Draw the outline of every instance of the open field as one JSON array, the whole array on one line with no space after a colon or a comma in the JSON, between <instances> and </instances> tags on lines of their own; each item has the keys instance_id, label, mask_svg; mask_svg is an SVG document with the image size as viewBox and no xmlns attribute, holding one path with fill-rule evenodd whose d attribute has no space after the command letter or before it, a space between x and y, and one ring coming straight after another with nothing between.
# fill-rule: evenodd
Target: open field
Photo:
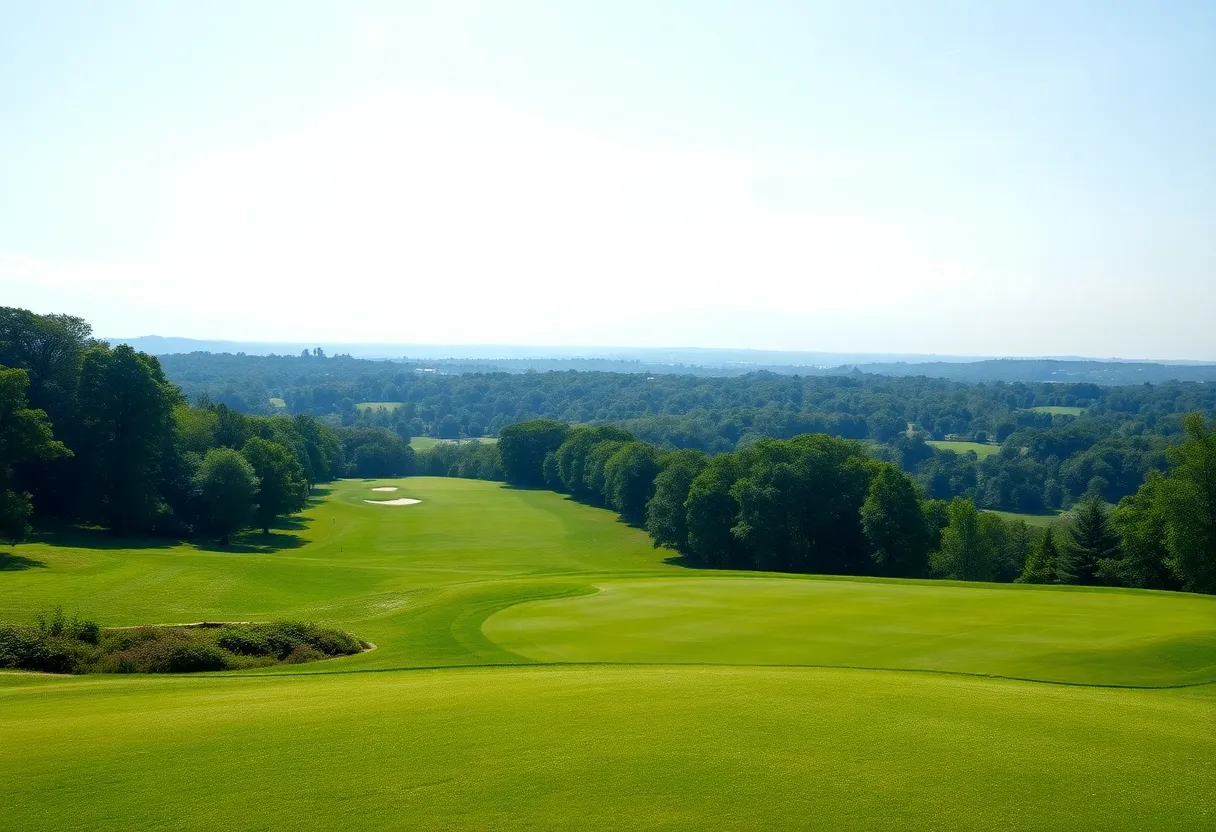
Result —
<instances>
[{"instance_id":1,"label":"open field","mask_svg":"<svg viewBox=\"0 0 1216 832\"><path fill-rule=\"evenodd\" d=\"M963 455L969 451L974 451L981 460L992 454L1001 451L1001 445L988 444L966 441L944 440L927 440L927 444L945 450L950 450Z\"/></svg>"},{"instance_id":2,"label":"open field","mask_svg":"<svg viewBox=\"0 0 1216 832\"><path fill-rule=\"evenodd\" d=\"M279 397L270 397L269 402L270 406L275 408L282 409L287 407L285 400Z\"/></svg>"},{"instance_id":3,"label":"open field","mask_svg":"<svg viewBox=\"0 0 1216 832\"><path fill-rule=\"evenodd\" d=\"M355 405L356 409L362 411L374 411L380 409L384 409L391 412L397 410L402 406L402 402L360 402Z\"/></svg>"},{"instance_id":4,"label":"open field","mask_svg":"<svg viewBox=\"0 0 1216 832\"><path fill-rule=\"evenodd\" d=\"M1086 408L1081 407L1059 406L1037 406L1030 409L1036 412L1047 413L1055 415L1066 415L1079 416L1085 413Z\"/></svg>"},{"instance_id":5,"label":"open field","mask_svg":"<svg viewBox=\"0 0 1216 832\"><path fill-rule=\"evenodd\" d=\"M984 509L984 511L996 514L1007 520L1020 520L1024 522L1028 525L1046 528L1051 526L1064 516L1065 512L1060 512L1036 514L1002 511L998 510Z\"/></svg>"},{"instance_id":6,"label":"open field","mask_svg":"<svg viewBox=\"0 0 1216 832\"><path fill-rule=\"evenodd\" d=\"M231 549L151 541L146 547L87 532L20 546L0 567L0 619L26 621L57 603L110 625L297 617L350 630L378 649L306 666L177 677L61 677L0 673L0 829L692 829L823 828L844 829L1211 829L1216 781L1216 598L1152 592L780 576L686 570L613 515L545 493L456 478L337 482L292 528L245 536ZM418 505L376 507L362 502L389 485Z\"/></svg>"},{"instance_id":7,"label":"open field","mask_svg":"<svg viewBox=\"0 0 1216 832\"><path fill-rule=\"evenodd\" d=\"M427 450L443 443L457 443L477 441L484 443L497 443L497 437L479 437L475 439L444 439L433 437L412 437L410 441L411 446L416 450Z\"/></svg>"}]
</instances>

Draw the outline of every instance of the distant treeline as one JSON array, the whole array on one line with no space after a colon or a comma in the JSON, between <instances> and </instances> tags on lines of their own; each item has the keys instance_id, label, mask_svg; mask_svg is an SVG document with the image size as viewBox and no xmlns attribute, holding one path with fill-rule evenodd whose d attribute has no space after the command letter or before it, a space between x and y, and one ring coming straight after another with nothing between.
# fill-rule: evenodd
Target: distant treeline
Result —
<instances>
[{"instance_id":1,"label":"distant treeline","mask_svg":"<svg viewBox=\"0 0 1216 832\"><path fill-rule=\"evenodd\" d=\"M935 498L967 497L983 507L1022 512L1046 512L1068 507L1087 497L1100 496L1112 503L1135 492L1150 472L1165 469L1165 449L1181 440L1184 412L1216 413L1216 385L1187 382L1109 386L1087 383L963 383L920 377L895 378L854 373L831 377L802 377L757 373L730 378L585 372L443 375L417 372L399 364L310 356L272 357L196 354L165 357L167 375L190 395L248 412L308 414L335 425L380 427L401 436L470 437L498 434L506 424L542 417L575 424L614 424L659 447L719 453L742 449L762 438L788 438L809 432L865 441L877 457L897 464ZM1002 446L988 459L927 444L951 438ZM1038 412L1033 407L1084 408L1082 416ZM275 411L269 398L281 399L285 408ZM385 407L358 407L367 402L390 403Z\"/></svg>"},{"instance_id":2,"label":"distant treeline","mask_svg":"<svg viewBox=\"0 0 1216 832\"><path fill-rule=\"evenodd\" d=\"M710 456L694 450L665 451L615 426L570 426L550 420L535 420L505 427L497 445L506 479L520 487L546 487L619 512L624 519L644 526L656 545L670 547L701 566L824 574L923 577L1038 583L1103 584L1216 593L1216 433L1198 413L1185 417L1186 441L1170 451L1168 473L1153 475L1111 512L1098 496L1079 504L1065 528L1031 529L1025 522L979 512L970 498L924 499L914 480L894 465L873 459L861 443L816 433L786 440L763 439L739 451Z\"/></svg>"}]
</instances>

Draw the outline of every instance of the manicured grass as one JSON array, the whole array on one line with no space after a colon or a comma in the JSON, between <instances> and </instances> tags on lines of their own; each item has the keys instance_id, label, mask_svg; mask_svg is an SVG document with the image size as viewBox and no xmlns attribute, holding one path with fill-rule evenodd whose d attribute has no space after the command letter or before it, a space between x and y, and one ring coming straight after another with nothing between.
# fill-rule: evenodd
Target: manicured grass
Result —
<instances>
[{"instance_id":1,"label":"manicured grass","mask_svg":"<svg viewBox=\"0 0 1216 832\"><path fill-rule=\"evenodd\" d=\"M1202 596L1098 592L1068 589L1053 592L1019 586L803 580L770 578L657 579L597 582L595 595L520 604L493 615L482 628L490 638L506 648L539 661L815 665L952 671L1102 685L1170 685L1216 681L1216 599Z\"/></svg>"},{"instance_id":2,"label":"manicured grass","mask_svg":"<svg viewBox=\"0 0 1216 832\"><path fill-rule=\"evenodd\" d=\"M1001 445L979 443L967 441L945 440L927 440L927 444L945 450L950 450L963 455L969 451L974 451L981 460L988 456L1001 450Z\"/></svg>"},{"instance_id":3,"label":"manicured grass","mask_svg":"<svg viewBox=\"0 0 1216 832\"><path fill-rule=\"evenodd\" d=\"M351 631L378 649L309 665L190 676L55 677L0 672L0 829L735 829L1210 829L1216 778L1216 687L1124 689L986 678L980 674L1111 685L1177 685L1213 679L1216 599L1178 594L874 580L830 580L684 570L614 515L554 495L471 480L415 478L337 482L300 518L266 538L251 532L232 547L123 540L85 531L21 545L0 563L0 619L25 623L58 604L108 625L299 618ZM402 507L367 506L381 484L422 502Z\"/></svg>"},{"instance_id":4,"label":"manicured grass","mask_svg":"<svg viewBox=\"0 0 1216 832\"><path fill-rule=\"evenodd\" d=\"M361 402L356 404L356 408L361 411L384 409L391 412L397 410L402 406L402 402Z\"/></svg>"},{"instance_id":5,"label":"manicured grass","mask_svg":"<svg viewBox=\"0 0 1216 832\"><path fill-rule=\"evenodd\" d=\"M1055 415L1066 415L1079 416L1085 413L1086 408L1081 407L1059 406L1037 406L1030 409L1036 412L1047 413Z\"/></svg>"},{"instance_id":6,"label":"manicured grass","mask_svg":"<svg viewBox=\"0 0 1216 832\"><path fill-rule=\"evenodd\" d=\"M273 678L47 679L0 689L0 803L6 830L254 830L415 829L478 830L841 829L1210 830L1214 774L1210 726L1216 704L1210 690L1138 691L1064 687L960 677L828 669L651 666L498 668Z\"/></svg>"},{"instance_id":7,"label":"manicured grass","mask_svg":"<svg viewBox=\"0 0 1216 832\"><path fill-rule=\"evenodd\" d=\"M433 437L412 437L410 441L411 446L416 450L428 450L440 444L449 443L465 443L475 441L490 444L498 442L497 437L480 437L472 439L444 439Z\"/></svg>"}]
</instances>

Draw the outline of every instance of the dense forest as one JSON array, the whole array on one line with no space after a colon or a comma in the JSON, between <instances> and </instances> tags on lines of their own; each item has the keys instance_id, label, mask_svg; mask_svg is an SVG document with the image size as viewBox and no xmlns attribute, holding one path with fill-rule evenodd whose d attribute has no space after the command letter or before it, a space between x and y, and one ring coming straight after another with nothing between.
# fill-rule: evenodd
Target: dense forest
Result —
<instances>
[{"instance_id":1,"label":"dense forest","mask_svg":"<svg viewBox=\"0 0 1216 832\"><path fill-rule=\"evenodd\" d=\"M214 537L226 543L242 528L271 529L278 519L304 509L313 486L343 476L379 477L421 474L507 480L521 486L548 487L612 509L699 565L847 574L934 575L968 579L1114 583L1213 591L1216 541L1216 441L1204 418L1216 410L1216 386L1194 383L1108 387L1092 384L965 384L937 379L850 375L819 378L756 373L727 379L586 372L441 375L313 352L296 357L187 356L183 366L135 351L97 341L80 318L0 308L0 533L16 541L35 523L92 524L116 531ZM1046 533L980 510L986 507L1036 513L1071 507L1071 522ZM442 443L421 452L410 446L412 436L453 438L498 434L500 442Z\"/></svg>"},{"instance_id":2,"label":"dense forest","mask_svg":"<svg viewBox=\"0 0 1216 832\"><path fill-rule=\"evenodd\" d=\"M1199 413L1184 418L1186 439L1168 453L1168 472L1155 473L1111 511L1099 495L1088 496L1066 521L1042 530L980 510L970 498L926 499L911 477L892 464L874 459L861 442L810 433L787 440L763 439L739 451L709 456L694 450L663 450L613 426L570 426L550 420L535 420L506 427L497 446L507 480L521 487L546 487L617 511L628 522L644 525L656 545L671 547L698 566L824 574L917 577L1087 585L1103 584L1216 593L1216 427L1209 427Z\"/></svg>"},{"instance_id":3,"label":"dense forest","mask_svg":"<svg viewBox=\"0 0 1216 832\"><path fill-rule=\"evenodd\" d=\"M244 413L310 415L334 425L384 428L402 437L427 436L446 438L496 436L506 424L542 417L574 424L614 424L659 447L719 453L742 449L762 438L784 439L811 432L864 441L875 457L898 464L933 498L966 497L982 507L1022 512L1048 512L1067 508L1088 496L1099 496L1112 503L1135 492L1150 472L1165 470L1167 448L1181 440L1183 413L1216 413L1216 385L1194 382L1108 386L1089 383L963 383L923 377L898 378L857 373L830 377L785 376L761 372L730 378L588 372L438 374L399 364L323 356L318 349L305 356L177 355L162 357L166 375L191 399L220 403ZM956 440L978 443L979 449L950 443Z\"/></svg>"}]
</instances>

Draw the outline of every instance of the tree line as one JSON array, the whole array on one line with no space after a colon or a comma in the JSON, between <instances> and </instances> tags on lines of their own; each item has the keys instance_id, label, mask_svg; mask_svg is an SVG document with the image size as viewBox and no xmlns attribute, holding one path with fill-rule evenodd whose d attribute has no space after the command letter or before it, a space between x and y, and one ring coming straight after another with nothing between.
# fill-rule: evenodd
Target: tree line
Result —
<instances>
[{"instance_id":1,"label":"tree line","mask_svg":"<svg viewBox=\"0 0 1216 832\"><path fill-rule=\"evenodd\" d=\"M894 464L876 459L860 441L809 433L786 440L763 439L735 452L710 455L694 450L664 450L615 426L571 426L552 420L530 420L504 428L497 447L506 481L521 487L544 487L617 511L626 520L644 527L656 546L671 547L693 564L714 567L810 573L1092 585L1099 584L1216 592L1216 433L1198 413L1185 417L1186 440L1168 452L1167 472L1154 474L1111 512L1099 496L1080 502L1070 522L1043 530L978 509L971 498L938 499L924 496L914 479Z\"/></svg>"},{"instance_id":2,"label":"tree line","mask_svg":"<svg viewBox=\"0 0 1216 832\"><path fill-rule=\"evenodd\" d=\"M0 307L0 539L21 540L34 522L99 525L120 534L136 532L176 536L211 536L227 544L235 532L254 526L267 534L278 519L304 509L314 486L344 476L383 477L425 472L495 477L498 469L463 449L458 461L446 450L418 453L396 432L374 427L347 427L308 414L260 416L243 414L203 396L193 403L167 378L158 360L124 345L113 347L92 338L89 324L78 318Z\"/></svg>"}]
</instances>

